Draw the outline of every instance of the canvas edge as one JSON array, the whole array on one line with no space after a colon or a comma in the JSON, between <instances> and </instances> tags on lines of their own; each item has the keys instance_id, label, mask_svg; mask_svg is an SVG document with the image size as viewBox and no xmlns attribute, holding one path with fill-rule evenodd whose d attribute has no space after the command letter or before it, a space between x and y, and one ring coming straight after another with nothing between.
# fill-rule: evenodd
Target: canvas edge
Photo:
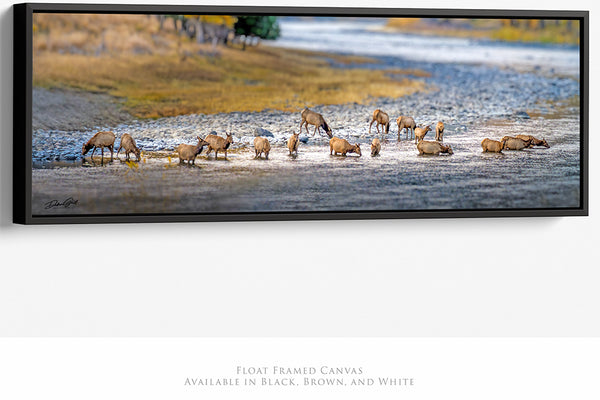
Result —
<instances>
[{"instance_id":1,"label":"canvas edge","mask_svg":"<svg viewBox=\"0 0 600 400\"><path fill-rule=\"evenodd\" d=\"M14 4L14 72L13 99L14 103L13 120L13 222L20 224L67 224L197 222L270 221L399 219L537 217L588 216L589 195L588 191L589 143L589 11L533 10L438 9L297 7L245 6L200 6L102 4L33 3ZM32 16L34 12L56 12L141 13L145 14L164 13L231 13L285 15L385 16L430 17L444 17L515 18L580 19L581 40L580 69L581 83L580 106L581 117L580 208L525 209L502 209L386 211L303 212L299 213L279 212L251 213L171 214L82 215L78 216L35 216L31 214L31 189L32 87Z\"/></svg>"}]
</instances>

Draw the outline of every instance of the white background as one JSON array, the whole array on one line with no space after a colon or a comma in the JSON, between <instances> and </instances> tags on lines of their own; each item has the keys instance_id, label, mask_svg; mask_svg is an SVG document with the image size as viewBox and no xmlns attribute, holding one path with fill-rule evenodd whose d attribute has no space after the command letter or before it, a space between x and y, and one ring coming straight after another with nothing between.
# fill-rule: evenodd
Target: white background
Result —
<instances>
[{"instance_id":1,"label":"white background","mask_svg":"<svg viewBox=\"0 0 600 400\"><path fill-rule=\"evenodd\" d=\"M590 133L590 217L497 219L234 223L213 223L63 226L17 226L11 224L12 202L12 2L2 0L0 11L1 52L0 75L0 188L0 336L398 336L599 336L600 328L598 314L600 273L597 265L598 231L598 158L593 150L599 144L594 127ZM377 1L378 7L500 8L511 9L579 9L591 11L590 98L591 116L598 108L598 81L592 71L598 68L596 12L599 6L591 1L508 1L487 3L458 0L417 2ZM358 0L297 1L276 2L288 6L370 6ZM237 1L233 5L270 5L266 0ZM166 2L143 0L145 4Z\"/></svg>"}]
</instances>

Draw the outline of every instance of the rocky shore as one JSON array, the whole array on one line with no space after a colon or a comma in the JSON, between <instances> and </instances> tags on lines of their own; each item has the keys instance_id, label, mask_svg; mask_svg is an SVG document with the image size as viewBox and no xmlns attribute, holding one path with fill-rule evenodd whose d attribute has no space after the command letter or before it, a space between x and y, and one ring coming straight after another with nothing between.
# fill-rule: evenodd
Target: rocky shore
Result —
<instances>
[{"instance_id":1,"label":"rocky shore","mask_svg":"<svg viewBox=\"0 0 600 400\"><path fill-rule=\"evenodd\" d=\"M547 105L555 101L579 95L579 83L576 77L556 76L532 72L522 72L512 69L481 65L411 62L391 57L383 57L370 68L415 68L432 74L429 78L416 77L412 79L424 79L429 87L428 91L396 99L384 98L374 99L368 104L347 104L313 107L315 111L322 113L336 136L364 142L368 141L368 123L374 108L382 108L394 119L400 115L412 115L419 124L433 124L439 120L446 124L447 130L464 133L476 129L481 122L493 119L515 120L528 118L528 110L539 110L542 114L552 111ZM98 130L113 130L118 138L125 133L131 134L144 152L173 150L178 144L195 142L195 137L215 133L233 132L235 136L234 148L248 146L256 136L267 136L275 146L284 144L291 133L298 131L300 122L299 110L293 113L274 110L253 113L241 112L208 115L196 114L150 120L136 120L120 109L118 100L105 95L62 90L35 89L33 108L34 119L33 150L34 165L57 161L73 161L81 158L81 145ZM318 143L327 137L306 135L305 129L300 139L307 143ZM391 131L396 132L393 122Z\"/></svg>"}]
</instances>

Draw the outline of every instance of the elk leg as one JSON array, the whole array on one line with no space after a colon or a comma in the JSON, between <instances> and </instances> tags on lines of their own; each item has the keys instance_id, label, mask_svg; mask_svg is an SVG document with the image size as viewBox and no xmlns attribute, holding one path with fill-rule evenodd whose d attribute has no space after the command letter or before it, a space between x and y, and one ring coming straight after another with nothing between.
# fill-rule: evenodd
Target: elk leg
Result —
<instances>
[{"instance_id":1,"label":"elk leg","mask_svg":"<svg viewBox=\"0 0 600 400\"><path fill-rule=\"evenodd\" d=\"M104 150L104 147L101 147L101 154L102 160L104 158L103 154Z\"/></svg>"},{"instance_id":2,"label":"elk leg","mask_svg":"<svg viewBox=\"0 0 600 400\"><path fill-rule=\"evenodd\" d=\"M319 135L320 133L319 126L317 125L316 124L315 129L313 133L313 136L316 135L316 134L319 129Z\"/></svg>"},{"instance_id":3,"label":"elk leg","mask_svg":"<svg viewBox=\"0 0 600 400\"><path fill-rule=\"evenodd\" d=\"M371 128L374 121L375 123L375 120L371 121L371 122L369 126L369 134L371 134Z\"/></svg>"},{"instance_id":4,"label":"elk leg","mask_svg":"<svg viewBox=\"0 0 600 400\"><path fill-rule=\"evenodd\" d=\"M111 152L111 161L113 161L113 154L114 148L113 146L115 145L110 145L109 148Z\"/></svg>"}]
</instances>

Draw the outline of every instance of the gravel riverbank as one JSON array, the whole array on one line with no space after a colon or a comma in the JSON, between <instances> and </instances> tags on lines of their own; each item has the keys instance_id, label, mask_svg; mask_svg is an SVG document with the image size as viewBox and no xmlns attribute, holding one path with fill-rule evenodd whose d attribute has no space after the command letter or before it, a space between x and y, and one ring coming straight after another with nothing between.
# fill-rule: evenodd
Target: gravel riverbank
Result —
<instances>
[{"instance_id":1,"label":"gravel riverbank","mask_svg":"<svg viewBox=\"0 0 600 400\"><path fill-rule=\"evenodd\" d=\"M313 107L315 111L322 113L336 136L359 142L368 142L368 123L374 108L382 108L394 119L400 115L412 115L418 123L430 124L443 120L448 131L465 132L477 128L478 124L491 119L517 119L528 118L527 110L538 109L543 113L551 111L551 102L579 95L579 84L576 79L562 76L548 76L532 72L524 73L514 70L479 65L419 63L386 57L379 63L368 66L374 68L415 68L429 72L432 77L423 78L431 90L397 99L373 99L372 104L349 104ZM292 113L273 110L252 113L242 112L208 115L196 114L150 120L139 121L118 110L118 106L108 96L36 89L34 107L36 119L33 138L33 163L39 165L54 161L73 161L81 158L81 145L98 130L113 130L119 138L124 133L132 134L142 151L172 151L178 144L195 142L195 137L216 132L221 135L226 131L233 132L236 138L233 148L248 146L257 135L268 136L274 145L283 145L292 132L297 132L300 122L299 112ZM307 136L305 130L302 139L305 143L319 143L324 137ZM54 127L48 130L41 126Z\"/></svg>"}]
</instances>

